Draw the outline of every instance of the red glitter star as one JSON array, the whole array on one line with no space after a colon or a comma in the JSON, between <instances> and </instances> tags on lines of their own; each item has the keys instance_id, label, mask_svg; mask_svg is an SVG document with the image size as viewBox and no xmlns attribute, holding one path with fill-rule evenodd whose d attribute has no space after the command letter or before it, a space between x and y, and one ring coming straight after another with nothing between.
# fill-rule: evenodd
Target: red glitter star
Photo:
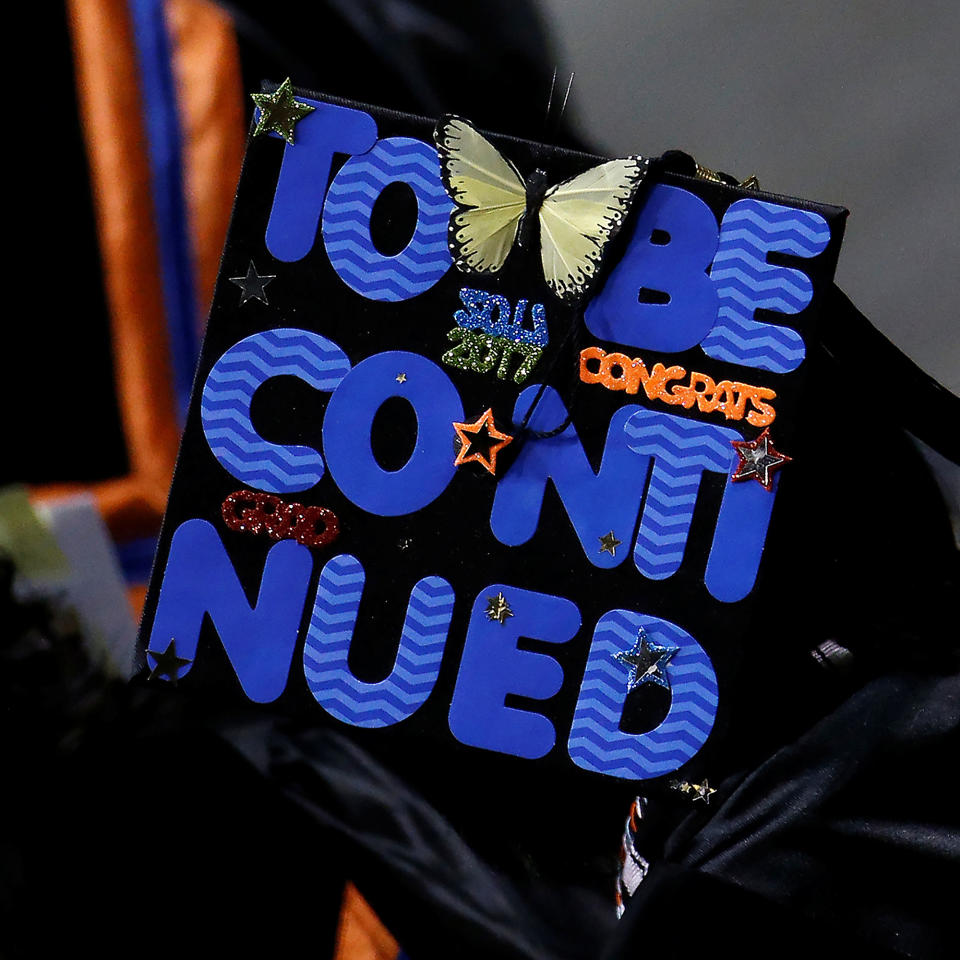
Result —
<instances>
[{"instance_id":1,"label":"red glitter star","mask_svg":"<svg viewBox=\"0 0 960 960\"><path fill-rule=\"evenodd\" d=\"M739 462L731 478L734 481L756 479L768 492L772 490L773 472L792 460L792 458L781 453L775 448L769 436L769 428L765 428L761 434L753 441L731 441L739 457Z\"/></svg>"}]
</instances>

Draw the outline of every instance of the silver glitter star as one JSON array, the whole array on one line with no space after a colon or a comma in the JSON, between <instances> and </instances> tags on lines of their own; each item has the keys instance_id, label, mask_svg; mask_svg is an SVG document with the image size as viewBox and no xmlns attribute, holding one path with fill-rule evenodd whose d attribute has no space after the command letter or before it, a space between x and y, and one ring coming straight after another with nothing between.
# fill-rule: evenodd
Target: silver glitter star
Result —
<instances>
[{"instance_id":1,"label":"silver glitter star","mask_svg":"<svg viewBox=\"0 0 960 960\"><path fill-rule=\"evenodd\" d=\"M769 428L765 428L755 441L731 441L739 458L739 463L731 478L734 482L755 479L768 491L772 490L773 472L793 459L777 451L769 435Z\"/></svg>"},{"instance_id":2,"label":"silver glitter star","mask_svg":"<svg viewBox=\"0 0 960 960\"><path fill-rule=\"evenodd\" d=\"M273 275L259 275L252 260L249 264L245 277L230 277L230 281L241 288L242 294L240 302L241 306L249 300L256 299L268 305L265 287L277 276Z\"/></svg>"},{"instance_id":3,"label":"silver glitter star","mask_svg":"<svg viewBox=\"0 0 960 960\"><path fill-rule=\"evenodd\" d=\"M678 651L679 647L664 645L650 640L643 628L641 627L634 645L631 650L614 654L615 659L633 668L632 676L628 680L628 691L632 691L638 686L644 683L653 683L666 689L670 688L669 679L665 671L666 665Z\"/></svg>"}]
</instances>

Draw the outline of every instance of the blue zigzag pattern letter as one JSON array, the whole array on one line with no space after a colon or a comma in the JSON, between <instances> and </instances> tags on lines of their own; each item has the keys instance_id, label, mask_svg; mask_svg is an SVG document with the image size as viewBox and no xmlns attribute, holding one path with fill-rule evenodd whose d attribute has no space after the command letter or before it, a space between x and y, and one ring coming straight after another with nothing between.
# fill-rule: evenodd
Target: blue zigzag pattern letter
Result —
<instances>
[{"instance_id":1,"label":"blue zigzag pattern letter","mask_svg":"<svg viewBox=\"0 0 960 960\"><path fill-rule=\"evenodd\" d=\"M479 592L473 607L448 718L450 730L461 743L524 758L538 758L548 754L556 742L556 731L550 719L535 710L505 706L507 693L545 701L556 695L563 685L564 673L560 664L549 654L519 649L516 642L522 637L558 644L566 643L575 636L581 625L580 612L574 603L564 598L501 584L494 584ZM509 606L511 615L502 621L488 617L487 606L501 596Z\"/></svg>"},{"instance_id":2,"label":"blue zigzag pattern letter","mask_svg":"<svg viewBox=\"0 0 960 960\"><path fill-rule=\"evenodd\" d=\"M600 537L612 532L623 542L632 537L647 475L625 442L624 425L638 406L630 404L619 409L611 419L599 472L594 472L572 423L557 437L536 440L525 444L513 465L497 485L490 521L493 534L502 543L513 546L527 542L536 533L548 479L553 482L589 561L597 567L610 568L619 565L627 554L626 548L617 555L600 550ZM547 431L566 419L566 409L555 389L547 387L530 421L530 428ZM519 424L540 388L535 385L524 390L517 399L514 410L514 422Z\"/></svg>"},{"instance_id":3,"label":"blue zigzag pattern letter","mask_svg":"<svg viewBox=\"0 0 960 960\"><path fill-rule=\"evenodd\" d=\"M790 372L799 366L805 355L805 345L799 333L791 328L754 320L754 312L760 308L790 314L800 313L809 303L814 289L810 279L798 270L766 263L767 254L774 251L809 258L823 252L830 239L829 225L816 213L751 199L734 202L727 210L722 221L719 245L710 275L720 300L717 322L701 344L702 349L713 358L779 373Z\"/></svg>"},{"instance_id":4,"label":"blue zigzag pattern letter","mask_svg":"<svg viewBox=\"0 0 960 960\"><path fill-rule=\"evenodd\" d=\"M695 505L704 470L728 474L736 457L731 441L743 439L735 430L642 408L633 414L624 426L629 448L644 457L653 458L653 466L634 550L634 563L644 576L651 579L666 579L676 572L682 561Z\"/></svg>"},{"instance_id":5,"label":"blue zigzag pattern letter","mask_svg":"<svg viewBox=\"0 0 960 960\"><path fill-rule=\"evenodd\" d=\"M755 581L779 483L779 474L775 474L770 493L757 483L733 483L731 476L737 457L731 441L743 439L735 430L663 413L635 407L624 428L628 448L646 460L638 469L645 475L651 456L653 467L634 551L634 563L642 574L651 579L664 579L674 574L681 564L704 469L727 477L703 582L712 596L726 603L740 600L750 592Z\"/></svg>"},{"instance_id":6,"label":"blue zigzag pattern letter","mask_svg":"<svg viewBox=\"0 0 960 960\"><path fill-rule=\"evenodd\" d=\"M746 596L754 586L781 476L776 471L772 479L772 488L769 492L754 481L734 483L728 476L721 503L704 577L704 583L711 595L723 602L735 602Z\"/></svg>"},{"instance_id":7,"label":"blue zigzag pattern letter","mask_svg":"<svg viewBox=\"0 0 960 960\"><path fill-rule=\"evenodd\" d=\"M596 626L567 745L572 761L583 769L625 779L649 779L673 772L693 757L704 745L714 725L718 701L718 686L712 663L704 650L686 631L666 620L618 608L602 616ZM615 654L631 650L641 626L651 639L680 648L666 664L666 673L670 684L671 702L667 715L659 726L643 734L626 734L618 728L628 692L628 669L615 659Z\"/></svg>"},{"instance_id":8,"label":"blue zigzag pattern letter","mask_svg":"<svg viewBox=\"0 0 960 960\"><path fill-rule=\"evenodd\" d=\"M296 98L316 109L296 123L294 144L285 144L283 157L265 238L266 247L275 258L289 262L299 260L308 254L314 245L333 159L334 153L361 154L369 150L376 142L377 128L373 117L363 111L304 98ZM283 139L274 132L271 137Z\"/></svg>"},{"instance_id":9,"label":"blue zigzag pattern letter","mask_svg":"<svg viewBox=\"0 0 960 960\"><path fill-rule=\"evenodd\" d=\"M250 406L256 390L271 377L286 375L298 377L316 390L332 392L351 369L347 356L337 345L324 337L295 328L280 328L249 336L228 349L211 369L204 386L201 402L201 420L205 437L215 458L236 479L254 488L274 493L286 493L307 490L316 484L324 474L323 459L318 451L306 446L274 444L265 440L254 430L250 417Z\"/></svg>"},{"instance_id":10,"label":"blue zigzag pattern letter","mask_svg":"<svg viewBox=\"0 0 960 960\"><path fill-rule=\"evenodd\" d=\"M292 540L280 541L268 551L256 604L252 609L216 529L205 520L191 519L180 525L172 539L147 649L165 651L173 638L177 656L194 660L203 618L208 613L247 698L263 704L275 700L284 690L297 637L312 568L310 550ZM181 676L190 670L189 664L178 672Z\"/></svg>"},{"instance_id":11,"label":"blue zigzag pattern letter","mask_svg":"<svg viewBox=\"0 0 960 960\"><path fill-rule=\"evenodd\" d=\"M372 728L391 726L411 716L430 696L438 675L455 600L453 589L447 581L437 576L424 577L414 586L410 596L394 667L386 678L378 682L362 682L349 669L348 658L366 576L360 561L351 555L341 555L331 559L322 570L304 649L304 672L309 689L318 703L333 717L353 726Z\"/></svg>"},{"instance_id":12,"label":"blue zigzag pattern letter","mask_svg":"<svg viewBox=\"0 0 960 960\"><path fill-rule=\"evenodd\" d=\"M441 182L438 154L434 147L414 138L394 137L381 140L368 153L350 158L331 181L324 205L322 227L325 248L335 271L348 286L367 299L390 302L406 300L430 289L453 264L446 240L449 218L454 206ZM417 223L412 237L404 249L394 256L386 256L377 249L371 238L370 218L375 202L387 185L400 181L410 186L416 196L418 211Z\"/></svg>"}]
</instances>

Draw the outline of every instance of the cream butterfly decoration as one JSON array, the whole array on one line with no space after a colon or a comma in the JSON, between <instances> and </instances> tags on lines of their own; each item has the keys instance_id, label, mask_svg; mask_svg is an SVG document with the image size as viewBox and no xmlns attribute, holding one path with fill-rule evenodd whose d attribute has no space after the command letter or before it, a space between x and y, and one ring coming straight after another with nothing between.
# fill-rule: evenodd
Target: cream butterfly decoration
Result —
<instances>
[{"instance_id":1,"label":"cream butterfly decoration","mask_svg":"<svg viewBox=\"0 0 960 960\"><path fill-rule=\"evenodd\" d=\"M650 161L637 156L605 162L547 189L546 173L537 169L526 182L515 166L467 121L455 116L444 116L437 125L433 136L439 152L443 184L456 205L449 222L448 243L456 265L463 273L494 274L501 270L516 242L523 247L530 237L534 214L539 222L542 267L546 282L555 295L570 302L582 298L597 277L604 250L622 226L635 195L648 170Z\"/></svg>"}]
</instances>

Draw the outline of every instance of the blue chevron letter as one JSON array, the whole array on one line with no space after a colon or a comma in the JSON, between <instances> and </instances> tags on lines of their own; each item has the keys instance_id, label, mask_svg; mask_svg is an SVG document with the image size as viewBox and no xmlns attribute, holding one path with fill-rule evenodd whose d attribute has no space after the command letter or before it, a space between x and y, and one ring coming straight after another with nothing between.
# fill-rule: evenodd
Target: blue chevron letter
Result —
<instances>
[{"instance_id":1,"label":"blue chevron letter","mask_svg":"<svg viewBox=\"0 0 960 960\"><path fill-rule=\"evenodd\" d=\"M711 210L699 197L684 189L660 184L653 187L640 213L626 252L610 274L600 293L589 303L584 316L586 326L598 337L643 348L672 352L684 350L697 345L713 326L717 315L717 294L706 272L717 248L718 232L716 220Z\"/></svg>"},{"instance_id":2,"label":"blue chevron letter","mask_svg":"<svg viewBox=\"0 0 960 960\"><path fill-rule=\"evenodd\" d=\"M406 300L430 289L452 265L447 239L449 219L454 206L441 181L438 155L435 147L415 138L392 137L379 140L370 152L348 159L331 182L324 204L322 226L325 249L335 271L348 286L367 299L391 302ZM370 230L370 219L375 203L385 187L393 182L403 182L411 188L416 198L418 214L414 231L405 248L395 255L385 255L374 245Z\"/></svg>"},{"instance_id":3,"label":"blue chevron letter","mask_svg":"<svg viewBox=\"0 0 960 960\"><path fill-rule=\"evenodd\" d=\"M627 447L653 465L634 549L634 561L638 570L649 579L667 579L680 567L704 470L721 474L727 478L707 565L705 583L710 594L725 603L742 599L754 586L777 487L769 492L756 483L733 483L730 477L737 458L731 441L743 439L736 430L652 410L636 408L624 426Z\"/></svg>"},{"instance_id":4,"label":"blue chevron letter","mask_svg":"<svg viewBox=\"0 0 960 960\"><path fill-rule=\"evenodd\" d=\"M800 313L809 303L814 289L810 279L799 270L766 262L768 253L777 252L808 258L821 253L830 241L830 229L823 217L815 213L752 199L734 202L727 210L722 221L719 244L710 276L719 298L719 312L715 325L700 345L706 354L714 358L780 373L790 372L798 367L805 355L805 345L799 333L793 328L754 320L755 310L762 309L788 314Z\"/></svg>"},{"instance_id":5,"label":"blue chevron letter","mask_svg":"<svg viewBox=\"0 0 960 960\"><path fill-rule=\"evenodd\" d=\"M364 586L365 573L359 560L349 554L331 558L322 570L304 649L304 671L308 686L315 699L332 716L350 725L369 728L390 726L412 715L428 699L438 676L455 599L451 585L441 577L429 576L419 580L411 592L394 666L388 676L376 682L359 681L350 670L348 658Z\"/></svg>"},{"instance_id":6,"label":"blue chevron letter","mask_svg":"<svg viewBox=\"0 0 960 960\"><path fill-rule=\"evenodd\" d=\"M273 493L288 493L309 489L323 477L324 466L321 454L311 447L275 444L265 440L255 431L250 418L250 406L256 390L270 378L283 375L295 376L319 391L333 391L350 369L349 359L339 346L324 337L295 328L278 328L247 337L228 349L213 366L205 383L201 400L201 418L204 435L215 458L235 478L251 487Z\"/></svg>"},{"instance_id":7,"label":"blue chevron letter","mask_svg":"<svg viewBox=\"0 0 960 960\"><path fill-rule=\"evenodd\" d=\"M263 704L275 700L285 687L305 601L312 565L309 549L289 539L273 546L267 555L256 605L252 607L215 528L205 520L191 519L180 525L172 539L147 649L165 651L174 639L176 656L194 660L203 618L209 615L247 698Z\"/></svg>"},{"instance_id":8,"label":"blue chevron letter","mask_svg":"<svg viewBox=\"0 0 960 960\"><path fill-rule=\"evenodd\" d=\"M633 533L646 479L646 465L639 462L627 446L624 425L637 406L627 405L618 410L611 419L599 473L594 472L572 423L557 437L530 440L522 449L516 461L497 485L490 523L494 536L503 543L513 546L527 542L536 533L548 479L552 480L589 561L595 566L609 568L621 563L628 552L626 547L618 554L601 548L600 538L612 532L618 541L628 542ZM557 392L547 387L530 421L531 428L546 431L564 421L567 412ZM515 404L514 422L521 422L540 387L532 385L521 393Z\"/></svg>"},{"instance_id":9,"label":"blue chevron letter","mask_svg":"<svg viewBox=\"0 0 960 960\"><path fill-rule=\"evenodd\" d=\"M364 111L302 98L297 99L314 107L312 112L296 123L295 144L286 144L265 238L267 248L278 260L295 261L307 255L313 247L329 178L334 153L358 154L367 151L376 143L377 129L374 119Z\"/></svg>"},{"instance_id":10,"label":"blue chevron letter","mask_svg":"<svg viewBox=\"0 0 960 960\"><path fill-rule=\"evenodd\" d=\"M505 698L508 693L544 701L558 693L563 683L563 669L554 658L546 654L518 649L517 641L522 637L553 643L566 643L578 632L582 620L578 608L568 599L494 583L479 593L474 603L448 719L450 729L456 739L465 744L525 758L538 758L548 753L555 743L556 733L552 722L539 712L505 706ZM501 596L507 607L490 608Z\"/></svg>"},{"instance_id":11,"label":"blue chevron letter","mask_svg":"<svg viewBox=\"0 0 960 960\"><path fill-rule=\"evenodd\" d=\"M694 756L704 744L714 724L718 701L718 687L712 663L704 650L686 631L666 620L618 608L602 616L596 626L569 737L568 748L572 761L583 769L626 779L644 779L662 776L676 770ZM642 734L624 733L619 727L628 692L629 669L616 659L616 654L630 651L641 627L652 640L679 648L666 664L665 669L670 686L671 704L665 719L654 729Z\"/></svg>"}]
</instances>

